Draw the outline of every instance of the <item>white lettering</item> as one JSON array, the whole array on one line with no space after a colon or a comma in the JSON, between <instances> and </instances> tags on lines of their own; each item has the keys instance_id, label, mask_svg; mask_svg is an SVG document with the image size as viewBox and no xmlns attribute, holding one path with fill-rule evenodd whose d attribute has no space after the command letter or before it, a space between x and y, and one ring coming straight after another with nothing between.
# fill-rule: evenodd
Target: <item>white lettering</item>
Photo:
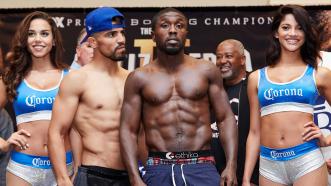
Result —
<instances>
[{"instance_id":1,"label":"white lettering","mask_svg":"<svg viewBox=\"0 0 331 186\"><path fill-rule=\"evenodd\" d=\"M67 26L70 26L73 22L73 20L71 19L67 19Z\"/></svg>"},{"instance_id":2,"label":"white lettering","mask_svg":"<svg viewBox=\"0 0 331 186\"><path fill-rule=\"evenodd\" d=\"M255 17L252 17L252 22L251 20L252 23L250 24L255 25Z\"/></svg>"},{"instance_id":3,"label":"white lettering","mask_svg":"<svg viewBox=\"0 0 331 186\"><path fill-rule=\"evenodd\" d=\"M143 21L143 25L150 25L152 21L148 19L144 19Z\"/></svg>"},{"instance_id":4,"label":"white lettering","mask_svg":"<svg viewBox=\"0 0 331 186\"><path fill-rule=\"evenodd\" d=\"M223 24L226 25L230 25L230 23L228 18L225 19Z\"/></svg>"},{"instance_id":5,"label":"white lettering","mask_svg":"<svg viewBox=\"0 0 331 186\"><path fill-rule=\"evenodd\" d=\"M296 155L294 151L289 151L281 152L271 151L270 154L271 157L275 159L278 158L284 158L294 156Z\"/></svg>"},{"instance_id":6,"label":"white lettering","mask_svg":"<svg viewBox=\"0 0 331 186\"><path fill-rule=\"evenodd\" d=\"M81 26L81 20L79 19L75 19L75 26Z\"/></svg>"},{"instance_id":7,"label":"white lettering","mask_svg":"<svg viewBox=\"0 0 331 186\"><path fill-rule=\"evenodd\" d=\"M131 19L131 26L137 26L139 24L139 20L137 19Z\"/></svg>"},{"instance_id":8,"label":"white lettering","mask_svg":"<svg viewBox=\"0 0 331 186\"><path fill-rule=\"evenodd\" d=\"M182 152L178 153L174 152L170 152L166 153L166 158L169 159L185 159L198 158L199 156L199 154L195 152L191 153L193 152Z\"/></svg>"},{"instance_id":9,"label":"white lettering","mask_svg":"<svg viewBox=\"0 0 331 186\"><path fill-rule=\"evenodd\" d=\"M152 31L151 27L146 27L148 28L144 27L142 27L140 28L141 32L141 35L151 35Z\"/></svg>"},{"instance_id":10,"label":"white lettering","mask_svg":"<svg viewBox=\"0 0 331 186\"><path fill-rule=\"evenodd\" d=\"M55 99L54 97L36 97L36 95L30 95L26 97L25 102L27 106L31 107L35 107L40 104L53 104Z\"/></svg>"},{"instance_id":11,"label":"white lettering","mask_svg":"<svg viewBox=\"0 0 331 186\"><path fill-rule=\"evenodd\" d=\"M302 89L298 89L297 95L299 96L303 96L303 94Z\"/></svg>"},{"instance_id":12,"label":"white lettering","mask_svg":"<svg viewBox=\"0 0 331 186\"><path fill-rule=\"evenodd\" d=\"M285 96L298 96L303 97L303 93L302 89L283 89L275 90L271 88L264 91L264 98L267 100L273 100L275 98Z\"/></svg>"},{"instance_id":13,"label":"white lettering","mask_svg":"<svg viewBox=\"0 0 331 186\"><path fill-rule=\"evenodd\" d=\"M189 19L189 22L188 20L189 25L197 25L197 19L195 18L191 18L193 19Z\"/></svg>"},{"instance_id":14,"label":"white lettering","mask_svg":"<svg viewBox=\"0 0 331 186\"><path fill-rule=\"evenodd\" d=\"M219 18L214 18L214 25L221 25L221 19Z\"/></svg>"},{"instance_id":15,"label":"white lettering","mask_svg":"<svg viewBox=\"0 0 331 186\"><path fill-rule=\"evenodd\" d=\"M248 17L244 17L243 20L243 24L246 25L247 25L247 24L249 20L249 18Z\"/></svg>"},{"instance_id":16,"label":"white lettering","mask_svg":"<svg viewBox=\"0 0 331 186\"><path fill-rule=\"evenodd\" d=\"M64 23L63 25L64 17L54 17L52 18L56 24L57 27L64 28Z\"/></svg>"},{"instance_id":17,"label":"white lettering","mask_svg":"<svg viewBox=\"0 0 331 186\"><path fill-rule=\"evenodd\" d=\"M263 23L264 25L265 19L263 17L259 17L257 20L258 24L262 25Z\"/></svg>"},{"instance_id":18,"label":"white lettering","mask_svg":"<svg viewBox=\"0 0 331 186\"><path fill-rule=\"evenodd\" d=\"M232 19L233 21L233 25L240 25L240 18L234 18Z\"/></svg>"},{"instance_id":19,"label":"white lettering","mask_svg":"<svg viewBox=\"0 0 331 186\"><path fill-rule=\"evenodd\" d=\"M50 166L51 164L50 160L43 160L39 158L33 158L32 163L33 165L37 167L42 166Z\"/></svg>"},{"instance_id":20,"label":"white lettering","mask_svg":"<svg viewBox=\"0 0 331 186\"><path fill-rule=\"evenodd\" d=\"M211 25L211 18L206 18L204 22L205 22L205 25Z\"/></svg>"}]
</instances>

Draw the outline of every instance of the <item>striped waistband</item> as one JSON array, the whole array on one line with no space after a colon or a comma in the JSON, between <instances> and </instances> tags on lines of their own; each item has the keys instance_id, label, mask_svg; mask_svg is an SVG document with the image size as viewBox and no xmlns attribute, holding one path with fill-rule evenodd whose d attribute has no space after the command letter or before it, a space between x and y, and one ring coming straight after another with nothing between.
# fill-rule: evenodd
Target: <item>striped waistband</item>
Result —
<instances>
[{"instance_id":1,"label":"striped waistband","mask_svg":"<svg viewBox=\"0 0 331 186\"><path fill-rule=\"evenodd\" d=\"M16 151L12 151L11 154L11 160L16 162L20 164L36 168L45 169L51 169L52 167L52 165L50 160L48 156L38 156L21 153ZM72 153L73 152L69 151L67 152L66 153L66 164L68 164L72 163Z\"/></svg>"}]
</instances>

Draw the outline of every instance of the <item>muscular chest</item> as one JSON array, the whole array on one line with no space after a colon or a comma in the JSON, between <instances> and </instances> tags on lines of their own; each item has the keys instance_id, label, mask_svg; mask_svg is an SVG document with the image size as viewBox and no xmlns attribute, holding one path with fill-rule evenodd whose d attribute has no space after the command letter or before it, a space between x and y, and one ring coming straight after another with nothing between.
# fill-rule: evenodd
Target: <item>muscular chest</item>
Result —
<instances>
[{"instance_id":1,"label":"muscular chest","mask_svg":"<svg viewBox=\"0 0 331 186\"><path fill-rule=\"evenodd\" d=\"M194 100L198 100L203 98L207 95L208 87L208 80L201 75L190 72L183 72L183 73L171 75L165 74L159 74L149 77L147 82L143 89L142 93L145 100L151 103L158 104L166 102L171 99L178 98Z\"/></svg>"},{"instance_id":2,"label":"muscular chest","mask_svg":"<svg viewBox=\"0 0 331 186\"><path fill-rule=\"evenodd\" d=\"M111 78L103 79L97 78L99 79L94 79L88 83L88 87L81 97L82 101L90 108L97 109L107 109L116 110L120 108L122 104L123 100L124 90L124 81L120 80L116 80Z\"/></svg>"}]
</instances>

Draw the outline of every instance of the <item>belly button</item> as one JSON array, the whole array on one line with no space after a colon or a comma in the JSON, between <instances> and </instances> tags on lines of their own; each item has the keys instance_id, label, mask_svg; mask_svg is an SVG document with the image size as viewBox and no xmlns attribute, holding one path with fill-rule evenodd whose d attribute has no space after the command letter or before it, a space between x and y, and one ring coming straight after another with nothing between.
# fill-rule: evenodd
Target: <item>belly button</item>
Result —
<instances>
[{"instance_id":1,"label":"belly button","mask_svg":"<svg viewBox=\"0 0 331 186\"><path fill-rule=\"evenodd\" d=\"M280 140L284 140L285 139L283 135L280 139Z\"/></svg>"}]
</instances>

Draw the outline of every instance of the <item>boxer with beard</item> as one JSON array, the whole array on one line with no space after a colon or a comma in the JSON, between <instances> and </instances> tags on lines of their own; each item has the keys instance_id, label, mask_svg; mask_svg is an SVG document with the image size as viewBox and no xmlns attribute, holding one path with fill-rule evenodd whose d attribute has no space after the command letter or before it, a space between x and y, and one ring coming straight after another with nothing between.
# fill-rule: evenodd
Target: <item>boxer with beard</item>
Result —
<instances>
[{"instance_id":1,"label":"boxer with beard","mask_svg":"<svg viewBox=\"0 0 331 186\"><path fill-rule=\"evenodd\" d=\"M82 165L79 167L77 175L74 181L74 185L84 186L87 185L104 185L120 186L129 185L128 175L122 162L119 139L120 113L123 97L124 85L128 72L124 69L120 67L118 62L124 59L125 55L124 16L114 8L103 7L95 10L89 13L86 18L86 25L87 35L82 42L87 41L89 45L94 51L92 61L78 70L72 72L62 81L60 88L59 93L55 100L52 120L49 132L49 145L51 160L54 165L54 169L56 176L58 185L73 185L66 174L64 150L63 145L63 136L73 126L81 136L83 149L82 156Z\"/></svg>"}]
</instances>

